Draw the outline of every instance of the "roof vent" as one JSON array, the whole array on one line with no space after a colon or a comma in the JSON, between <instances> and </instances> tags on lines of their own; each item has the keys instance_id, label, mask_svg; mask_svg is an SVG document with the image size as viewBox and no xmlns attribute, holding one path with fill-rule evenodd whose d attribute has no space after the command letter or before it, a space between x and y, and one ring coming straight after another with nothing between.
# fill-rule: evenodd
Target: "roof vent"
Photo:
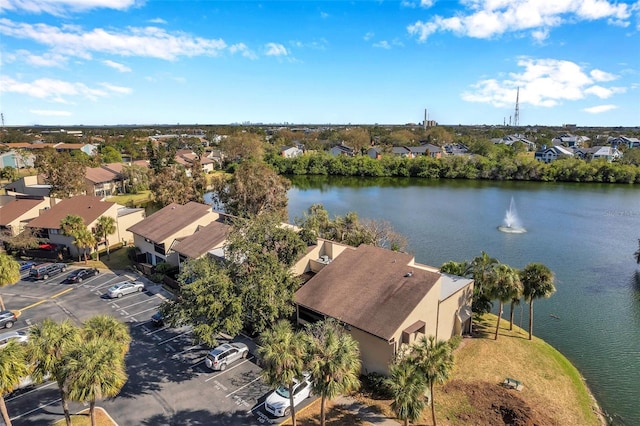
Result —
<instances>
[{"instance_id":1,"label":"roof vent","mask_svg":"<svg viewBox=\"0 0 640 426\"><path fill-rule=\"evenodd\" d=\"M403 276L406 277L411 277L413 274L413 272L411 271L407 273Z\"/></svg>"}]
</instances>

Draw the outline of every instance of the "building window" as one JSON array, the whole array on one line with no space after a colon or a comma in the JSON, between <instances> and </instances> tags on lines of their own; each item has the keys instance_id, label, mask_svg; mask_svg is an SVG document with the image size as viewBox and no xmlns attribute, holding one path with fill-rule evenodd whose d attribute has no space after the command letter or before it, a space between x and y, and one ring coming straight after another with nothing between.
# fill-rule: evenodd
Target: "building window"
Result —
<instances>
[{"instance_id":1,"label":"building window","mask_svg":"<svg viewBox=\"0 0 640 426\"><path fill-rule=\"evenodd\" d=\"M164 255L166 254L165 249L165 247L164 243L158 244L159 243L154 243L154 251L157 253Z\"/></svg>"}]
</instances>

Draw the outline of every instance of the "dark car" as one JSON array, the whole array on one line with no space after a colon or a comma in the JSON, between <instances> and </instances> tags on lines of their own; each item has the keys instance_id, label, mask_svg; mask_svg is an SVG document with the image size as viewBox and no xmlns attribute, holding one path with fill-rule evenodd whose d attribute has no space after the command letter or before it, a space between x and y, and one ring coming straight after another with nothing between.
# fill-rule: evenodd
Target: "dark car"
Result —
<instances>
[{"instance_id":1,"label":"dark car","mask_svg":"<svg viewBox=\"0 0 640 426\"><path fill-rule=\"evenodd\" d=\"M36 265L36 262L28 261L21 261L19 262L20 266L20 272L27 270Z\"/></svg>"},{"instance_id":2,"label":"dark car","mask_svg":"<svg viewBox=\"0 0 640 426\"><path fill-rule=\"evenodd\" d=\"M164 323L163 317L162 313L158 311L151 317L151 321L157 326L162 326Z\"/></svg>"},{"instance_id":3,"label":"dark car","mask_svg":"<svg viewBox=\"0 0 640 426\"><path fill-rule=\"evenodd\" d=\"M65 272L67 268L67 265L63 263L47 263L39 265L33 266L30 270L29 275L32 279L37 280L45 280L52 276Z\"/></svg>"},{"instance_id":4,"label":"dark car","mask_svg":"<svg viewBox=\"0 0 640 426\"><path fill-rule=\"evenodd\" d=\"M0 311L0 326L6 328L11 328L13 325L17 320L17 318L15 314L11 311L6 310L4 311Z\"/></svg>"},{"instance_id":5,"label":"dark car","mask_svg":"<svg viewBox=\"0 0 640 426\"><path fill-rule=\"evenodd\" d=\"M75 270L67 277L66 282L71 283L81 282L85 279L95 276L99 274L99 270L95 268L84 268Z\"/></svg>"}]
</instances>

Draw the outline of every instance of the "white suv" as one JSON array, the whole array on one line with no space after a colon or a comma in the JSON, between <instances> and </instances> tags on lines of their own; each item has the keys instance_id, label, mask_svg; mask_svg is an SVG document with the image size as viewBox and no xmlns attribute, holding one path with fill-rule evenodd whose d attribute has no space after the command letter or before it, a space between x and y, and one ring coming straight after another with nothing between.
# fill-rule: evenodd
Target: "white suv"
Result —
<instances>
[{"instance_id":1,"label":"white suv","mask_svg":"<svg viewBox=\"0 0 640 426\"><path fill-rule=\"evenodd\" d=\"M226 369L228 365L239 359L246 358L248 351L247 345L240 343L226 343L219 346L209 352L204 360L207 367L213 370L218 370L222 371Z\"/></svg>"}]
</instances>

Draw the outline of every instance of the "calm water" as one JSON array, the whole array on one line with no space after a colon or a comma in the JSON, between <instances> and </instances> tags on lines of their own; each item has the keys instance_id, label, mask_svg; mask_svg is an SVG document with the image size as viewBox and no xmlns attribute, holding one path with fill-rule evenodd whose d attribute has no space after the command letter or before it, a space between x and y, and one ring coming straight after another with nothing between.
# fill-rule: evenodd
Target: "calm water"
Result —
<instances>
[{"instance_id":1,"label":"calm water","mask_svg":"<svg viewBox=\"0 0 640 426\"><path fill-rule=\"evenodd\" d=\"M504 263L520 268L533 261L544 263L556 273L556 294L550 299L537 301L534 332L565 354L582 373L603 408L620 422L629 425L640 425L640 266L636 265L633 254L637 249L640 236L640 187L618 185L450 181L429 181L420 179L295 177L289 195L289 212L291 220L300 216L313 203L322 203L332 216L356 211L361 218L382 219L391 222L396 230L408 237L410 250L421 263L437 266L449 260L469 260L484 251ZM513 196L522 225L529 231L524 234L507 234L498 231ZM516 310L516 323L528 326L525 306Z\"/></svg>"}]
</instances>

